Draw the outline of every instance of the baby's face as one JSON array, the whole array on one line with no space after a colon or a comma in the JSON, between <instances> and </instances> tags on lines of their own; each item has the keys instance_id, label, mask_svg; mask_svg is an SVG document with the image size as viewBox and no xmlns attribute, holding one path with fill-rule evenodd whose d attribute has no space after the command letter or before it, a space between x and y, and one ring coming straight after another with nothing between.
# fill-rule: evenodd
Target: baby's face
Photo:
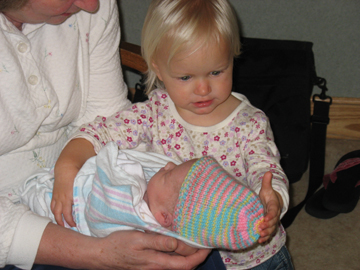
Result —
<instances>
[{"instance_id":1,"label":"baby's face","mask_svg":"<svg viewBox=\"0 0 360 270\"><path fill-rule=\"evenodd\" d=\"M171 162L167 163L165 167L161 169L150 179L144 199L147 202L151 212L154 214L157 212L161 212L167 209L172 212L169 208L173 208L178 198L180 189L183 182L188 172L193 164L197 160L195 159L183 163L179 165L175 165L175 164Z\"/></svg>"}]
</instances>

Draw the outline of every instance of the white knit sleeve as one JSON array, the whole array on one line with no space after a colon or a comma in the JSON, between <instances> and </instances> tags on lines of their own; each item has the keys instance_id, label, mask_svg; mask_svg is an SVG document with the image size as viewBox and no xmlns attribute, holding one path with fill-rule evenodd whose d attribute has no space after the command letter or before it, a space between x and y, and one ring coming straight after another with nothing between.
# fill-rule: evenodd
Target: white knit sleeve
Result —
<instances>
[{"instance_id":1,"label":"white knit sleeve","mask_svg":"<svg viewBox=\"0 0 360 270\"><path fill-rule=\"evenodd\" d=\"M128 106L130 102L127 98L127 87L124 81L120 61L119 49L120 37L120 31L118 9L115 0L109 1L100 1L100 8L98 12L91 17L90 27L88 35L89 65L89 83L87 91L86 104L86 111L77 122L78 126L84 123L92 121L98 115L108 116Z\"/></svg>"},{"instance_id":2,"label":"white knit sleeve","mask_svg":"<svg viewBox=\"0 0 360 270\"><path fill-rule=\"evenodd\" d=\"M48 223L49 219L37 216L30 211L28 207L22 204L13 204L7 197L0 197L0 268L7 264L12 264L24 269L30 269L33 264L43 231Z\"/></svg>"}]
</instances>

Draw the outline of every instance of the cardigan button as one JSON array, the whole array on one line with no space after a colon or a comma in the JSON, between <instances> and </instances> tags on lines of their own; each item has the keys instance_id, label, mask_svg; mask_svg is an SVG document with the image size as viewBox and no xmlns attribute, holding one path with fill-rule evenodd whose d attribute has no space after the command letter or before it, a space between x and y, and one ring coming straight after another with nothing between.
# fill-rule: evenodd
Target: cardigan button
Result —
<instances>
[{"instance_id":1,"label":"cardigan button","mask_svg":"<svg viewBox=\"0 0 360 270\"><path fill-rule=\"evenodd\" d=\"M18 48L17 46L19 52L21 53L25 53L27 51L28 47L29 46L25 43L21 42L20 44L19 42Z\"/></svg>"},{"instance_id":2,"label":"cardigan button","mask_svg":"<svg viewBox=\"0 0 360 270\"><path fill-rule=\"evenodd\" d=\"M36 85L38 82L38 77L35 75L31 75L28 79L29 84L34 85Z\"/></svg>"}]
</instances>

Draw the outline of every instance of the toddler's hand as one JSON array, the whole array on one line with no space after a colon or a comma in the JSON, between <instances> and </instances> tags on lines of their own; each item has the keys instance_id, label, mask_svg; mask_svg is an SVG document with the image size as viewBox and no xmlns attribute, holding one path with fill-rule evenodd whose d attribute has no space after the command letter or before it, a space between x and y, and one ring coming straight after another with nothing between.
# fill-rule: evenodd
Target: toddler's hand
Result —
<instances>
[{"instance_id":1,"label":"toddler's hand","mask_svg":"<svg viewBox=\"0 0 360 270\"><path fill-rule=\"evenodd\" d=\"M73 185L72 181L68 182L55 180L52 199L51 204L51 210L53 213L56 221L58 225L64 226L63 216L65 220L71 227L75 227L76 225L73 219L72 213L73 197Z\"/></svg>"},{"instance_id":2,"label":"toddler's hand","mask_svg":"<svg viewBox=\"0 0 360 270\"><path fill-rule=\"evenodd\" d=\"M96 155L92 144L84 138L78 138L70 141L63 149L55 165L54 171L55 179L51 204L51 209L55 217L56 222L60 225L64 226L62 216L71 228L76 226L72 216L73 192L73 186L75 177L85 162L91 157Z\"/></svg>"},{"instance_id":3,"label":"toddler's hand","mask_svg":"<svg viewBox=\"0 0 360 270\"><path fill-rule=\"evenodd\" d=\"M262 185L259 195L264 207L265 214L264 221L260 226L260 237L258 241L259 243L263 243L272 237L278 228L279 224L281 211L283 207L283 202L281 197L279 193L275 191L272 187L272 172L266 172L263 178Z\"/></svg>"}]
</instances>

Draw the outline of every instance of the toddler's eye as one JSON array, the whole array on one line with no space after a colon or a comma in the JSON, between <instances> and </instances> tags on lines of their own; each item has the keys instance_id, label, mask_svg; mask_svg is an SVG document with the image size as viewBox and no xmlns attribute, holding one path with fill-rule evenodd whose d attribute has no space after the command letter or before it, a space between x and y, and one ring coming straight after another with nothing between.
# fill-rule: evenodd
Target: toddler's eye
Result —
<instances>
[{"instance_id":1,"label":"toddler's eye","mask_svg":"<svg viewBox=\"0 0 360 270\"><path fill-rule=\"evenodd\" d=\"M211 75L217 76L218 75L222 72L220 71L214 71L210 73L212 74Z\"/></svg>"},{"instance_id":2,"label":"toddler's eye","mask_svg":"<svg viewBox=\"0 0 360 270\"><path fill-rule=\"evenodd\" d=\"M186 81L188 80L192 77L188 76L184 76L179 78L181 79L179 80Z\"/></svg>"}]
</instances>

